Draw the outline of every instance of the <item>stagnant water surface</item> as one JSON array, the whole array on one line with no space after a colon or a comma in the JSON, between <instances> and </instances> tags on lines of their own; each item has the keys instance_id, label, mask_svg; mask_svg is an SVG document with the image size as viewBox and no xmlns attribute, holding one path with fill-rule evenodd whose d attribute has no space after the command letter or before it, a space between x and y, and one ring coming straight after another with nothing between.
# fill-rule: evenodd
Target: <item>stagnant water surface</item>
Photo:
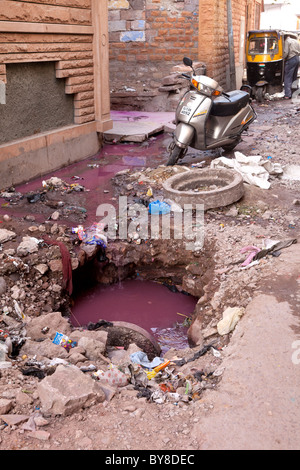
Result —
<instances>
[{"instance_id":1,"label":"stagnant water surface","mask_svg":"<svg viewBox=\"0 0 300 470\"><path fill-rule=\"evenodd\" d=\"M71 320L74 326L87 326L89 322L96 323L101 319L108 321L125 321L138 325L152 334L160 344L163 353L172 347L179 349L188 347L186 332L188 327L186 320L191 317L197 301L194 297L177 292L173 292L165 286L157 282L137 280L128 280L112 285L96 285L78 296L72 309Z\"/></svg>"}]
</instances>

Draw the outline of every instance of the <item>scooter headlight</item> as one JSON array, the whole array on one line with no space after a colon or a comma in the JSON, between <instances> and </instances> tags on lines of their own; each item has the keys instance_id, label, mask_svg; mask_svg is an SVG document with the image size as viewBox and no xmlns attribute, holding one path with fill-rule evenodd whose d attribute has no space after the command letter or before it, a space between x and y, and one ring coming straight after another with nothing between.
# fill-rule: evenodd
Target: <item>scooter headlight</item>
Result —
<instances>
[{"instance_id":1,"label":"scooter headlight","mask_svg":"<svg viewBox=\"0 0 300 470\"><path fill-rule=\"evenodd\" d=\"M213 94L214 90L211 88L194 79L191 80L192 85L202 93L208 96L210 96Z\"/></svg>"}]
</instances>

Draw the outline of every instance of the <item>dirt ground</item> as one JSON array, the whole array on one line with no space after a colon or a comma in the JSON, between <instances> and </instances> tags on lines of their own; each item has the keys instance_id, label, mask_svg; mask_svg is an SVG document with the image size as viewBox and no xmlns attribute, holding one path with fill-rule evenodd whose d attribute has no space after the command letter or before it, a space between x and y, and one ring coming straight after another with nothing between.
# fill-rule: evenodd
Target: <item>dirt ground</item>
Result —
<instances>
[{"instance_id":1,"label":"dirt ground","mask_svg":"<svg viewBox=\"0 0 300 470\"><path fill-rule=\"evenodd\" d=\"M160 404L138 397L133 387L121 388L111 401L101 403L68 416L45 416L37 432L32 433L18 425L1 425L0 450L99 450L104 460L110 451L127 451L126 456L134 455L134 450L172 452L183 451L191 455L200 450L299 450L299 389L300 381L298 353L299 345L299 273L300 249L297 243L281 250L280 256L268 256L248 269L241 269L240 264L233 264L241 258L240 250L247 245L262 246L263 240L297 240L300 228L300 180L271 176L271 188L267 190L245 184L245 197L232 207L210 211L206 216L206 237L212 237L216 242L215 265L215 281L218 288L209 303L203 303L206 330L214 329L220 318L214 316L229 305L247 308L245 313L224 343L217 361L211 350L195 363L195 369L213 368L220 382L205 389L199 400L175 403L167 402ZM237 150L247 155L272 156L272 161L283 165L299 165L299 138L300 110L298 102L278 100L254 105L258 115ZM36 379L10 373L2 375L1 385L7 385L5 397L15 396L14 389L35 388ZM204 159L208 165L215 155L194 151L190 149L182 164L190 166ZM32 405L30 401L18 402L18 414L26 414ZM296 169L291 173L296 178Z\"/></svg>"}]
</instances>

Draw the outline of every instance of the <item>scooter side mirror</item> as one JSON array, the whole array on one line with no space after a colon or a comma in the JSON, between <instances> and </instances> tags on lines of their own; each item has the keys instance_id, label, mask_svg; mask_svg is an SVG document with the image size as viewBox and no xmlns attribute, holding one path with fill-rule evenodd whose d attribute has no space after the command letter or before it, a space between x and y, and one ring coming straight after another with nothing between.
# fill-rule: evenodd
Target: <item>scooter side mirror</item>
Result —
<instances>
[{"instance_id":1,"label":"scooter side mirror","mask_svg":"<svg viewBox=\"0 0 300 470\"><path fill-rule=\"evenodd\" d=\"M184 57L183 60L184 65L191 67L192 67L193 63L192 59L188 58L189 57Z\"/></svg>"}]
</instances>

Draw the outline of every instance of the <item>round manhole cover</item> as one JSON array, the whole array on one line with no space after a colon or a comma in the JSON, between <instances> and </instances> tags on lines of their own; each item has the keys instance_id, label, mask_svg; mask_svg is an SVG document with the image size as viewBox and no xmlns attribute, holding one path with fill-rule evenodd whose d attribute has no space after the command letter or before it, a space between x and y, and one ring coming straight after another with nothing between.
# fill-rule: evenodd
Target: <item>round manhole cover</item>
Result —
<instances>
[{"instance_id":1,"label":"round manhole cover","mask_svg":"<svg viewBox=\"0 0 300 470\"><path fill-rule=\"evenodd\" d=\"M208 168L206 169L188 171L171 177L163 183L164 196L174 201L182 206L185 204L204 204L204 210L226 206L238 201L244 196L244 183L241 175L233 170L223 169L212 169Z\"/></svg>"}]
</instances>

